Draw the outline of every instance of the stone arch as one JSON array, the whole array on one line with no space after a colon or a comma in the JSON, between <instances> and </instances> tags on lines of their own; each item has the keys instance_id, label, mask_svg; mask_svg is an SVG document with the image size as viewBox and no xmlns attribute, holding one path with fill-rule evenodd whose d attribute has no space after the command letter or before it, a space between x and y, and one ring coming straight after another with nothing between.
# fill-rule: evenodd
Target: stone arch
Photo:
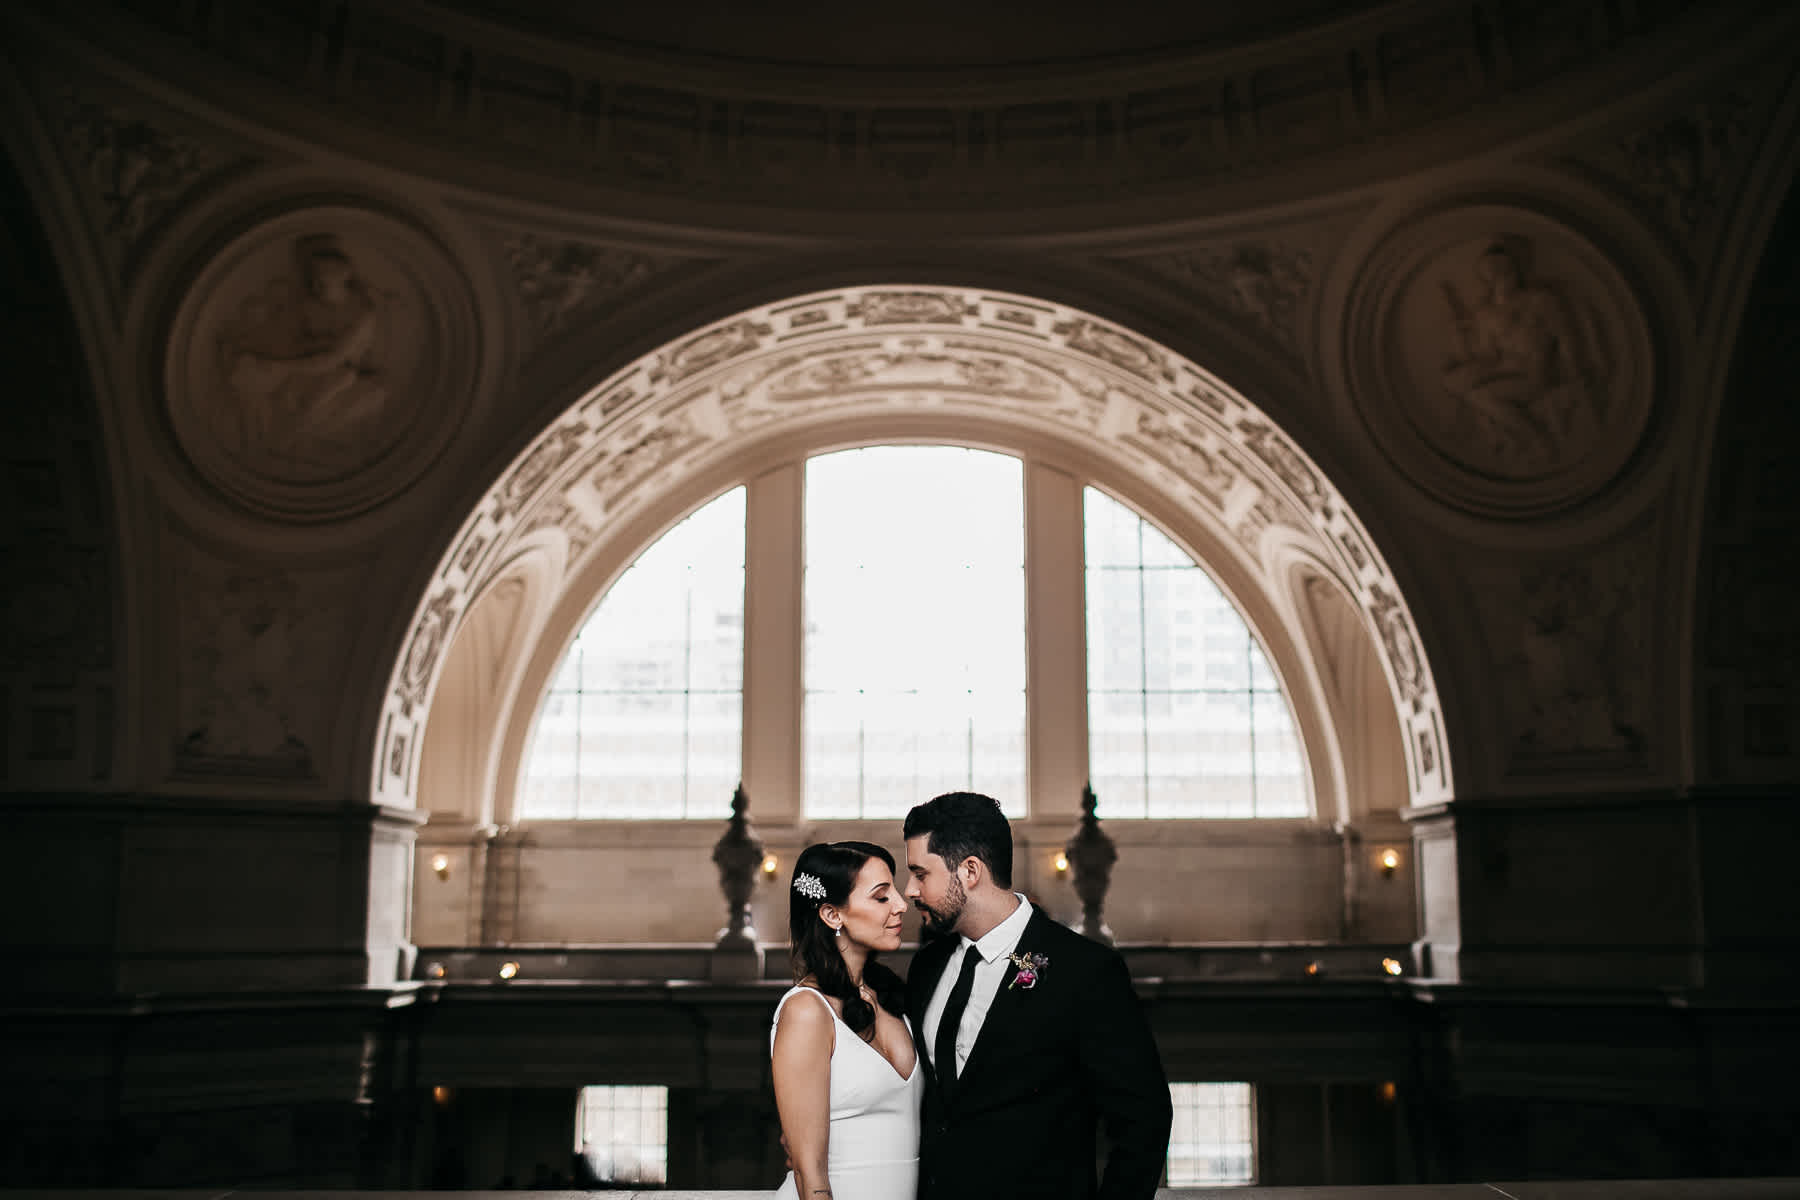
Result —
<instances>
[{"instance_id":1,"label":"stone arch","mask_svg":"<svg viewBox=\"0 0 1800 1200\"><path fill-rule=\"evenodd\" d=\"M1442 802L1454 793L1437 690L1411 615L1388 566L1336 487L1278 426L1246 398L1198 365L1125 328L1063 304L972 288L868 285L795 297L723 319L645 355L585 393L522 451L469 514L421 598L385 694L371 793L380 803L415 807L423 767L421 740L460 632L527 542L559 545L566 561L542 626L526 636L531 664L520 676L524 695L546 675L588 602L635 551L699 500L783 456L879 440L958 440L1026 452L1111 484L1207 561L1260 631L1294 697L1310 749L1335 781L1343 778L1341 756L1326 733L1333 708L1305 659L1320 646L1317 609L1297 600L1289 565L1299 553L1342 599L1331 620L1351 614L1362 662L1378 664L1407 768L1405 804ZM525 722L515 697L504 761L514 763Z\"/></svg>"},{"instance_id":2,"label":"stone arch","mask_svg":"<svg viewBox=\"0 0 1800 1200\"><path fill-rule=\"evenodd\" d=\"M489 824L494 818L494 742L509 723L508 712L533 631L541 626L545 609L555 600L564 565L564 547L555 539L540 539L513 558L472 602L446 653L433 714L422 748L418 806L434 814L451 814L470 824Z\"/></svg>"}]
</instances>

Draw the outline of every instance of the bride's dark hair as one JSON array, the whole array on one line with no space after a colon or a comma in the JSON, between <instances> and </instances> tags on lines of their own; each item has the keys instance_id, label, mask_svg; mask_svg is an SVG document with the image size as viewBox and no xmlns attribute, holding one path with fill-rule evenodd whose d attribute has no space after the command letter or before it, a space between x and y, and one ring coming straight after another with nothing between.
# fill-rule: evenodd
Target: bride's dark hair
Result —
<instances>
[{"instance_id":1,"label":"bride's dark hair","mask_svg":"<svg viewBox=\"0 0 1800 1200\"><path fill-rule=\"evenodd\" d=\"M836 945L835 931L818 915L822 903L842 907L848 901L855 878L870 858L879 858L892 873L896 862L887 850L869 842L847 841L815 844L803 850L795 863L793 879L808 875L822 886L823 896L809 896L789 883L790 958L795 982L812 975L820 991L841 1001L843 1022L866 1042L874 1037L875 1009L862 998ZM904 1013L904 985L896 973L878 963L872 951L865 963L863 979L883 1008L898 1017Z\"/></svg>"}]
</instances>

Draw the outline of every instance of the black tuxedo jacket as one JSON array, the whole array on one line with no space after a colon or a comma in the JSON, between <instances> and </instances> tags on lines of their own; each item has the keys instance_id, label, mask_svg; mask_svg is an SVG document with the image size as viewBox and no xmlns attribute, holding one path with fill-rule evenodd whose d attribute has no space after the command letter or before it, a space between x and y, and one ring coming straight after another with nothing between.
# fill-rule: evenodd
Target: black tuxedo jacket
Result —
<instances>
[{"instance_id":1,"label":"black tuxedo jacket","mask_svg":"<svg viewBox=\"0 0 1800 1200\"><path fill-rule=\"evenodd\" d=\"M927 1074L919 1158L919 1200L1090 1200L1146 1200L1155 1193L1165 1165L1172 1115L1170 1094L1158 1052L1122 959L1115 951L1081 936L1035 908L1015 952L1048 958L1030 989L1014 986L1017 964L1010 964L950 1100L945 1098L924 1032L924 1013L960 939L950 936L924 946L913 961L907 985L908 1010ZM1097 1128L1103 1122L1111 1144L1103 1178L1096 1182Z\"/></svg>"}]
</instances>

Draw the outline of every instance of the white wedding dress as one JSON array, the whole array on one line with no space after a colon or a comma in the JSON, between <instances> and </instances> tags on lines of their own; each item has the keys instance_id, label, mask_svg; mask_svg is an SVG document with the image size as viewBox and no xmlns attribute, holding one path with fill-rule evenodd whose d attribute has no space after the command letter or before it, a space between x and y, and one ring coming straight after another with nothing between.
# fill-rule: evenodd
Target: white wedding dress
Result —
<instances>
[{"instance_id":1,"label":"white wedding dress","mask_svg":"<svg viewBox=\"0 0 1800 1200\"><path fill-rule=\"evenodd\" d=\"M904 1079L874 1046L860 1039L832 1009L836 1035L830 1062L830 1119L827 1169L835 1200L916 1200L921 1107L924 1079L917 1052L910 1076ZM808 993L830 1009L828 1000L814 988L796 987L786 993L776 1008L774 1023L778 1024L782 1007L797 994ZM777 1192L776 1200L799 1200L791 1171Z\"/></svg>"}]
</instances>

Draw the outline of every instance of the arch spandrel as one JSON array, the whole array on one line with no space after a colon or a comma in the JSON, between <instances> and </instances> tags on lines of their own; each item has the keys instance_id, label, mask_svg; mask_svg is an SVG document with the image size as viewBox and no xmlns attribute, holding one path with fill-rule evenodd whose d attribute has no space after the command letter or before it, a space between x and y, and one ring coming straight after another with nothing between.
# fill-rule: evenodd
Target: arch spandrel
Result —
<instances>
[{"instance_id":1,"label":"arch spandrel","mask_svg":"<svg viewBox=\"0 0 1800 1200\"><path fill-rule=\"evenodd\" d=\"M1203 368L1147 338L1090 314L1033 298L964 288L872 285L797 297L721 320L644 356L592 388L528 446L474 507L422 597L386 693L373 787L382 803L413 805L419 769L415 753L446 650L469 605L526 538L563 537L569 550L563 588L583 575L583 562L612 530L662 499L720 474L761 446L817 443L823 431L907 424L925 438L977 426L1075 449L1143 489L1164 496L1182 523L1228 548L1260 590L1274 598L1285 588L1276 547L1299 547L1351 597L1386 681L1406 747L1410 804L1438 802L1452 795L1437 689L1400 589L1367 533L1328 478L1263 411ZM1268 611L1294 614L1300 606L1272 600ZM1303 635L1279 639L1303 647Z\"/></svg>"}]
</instances>

